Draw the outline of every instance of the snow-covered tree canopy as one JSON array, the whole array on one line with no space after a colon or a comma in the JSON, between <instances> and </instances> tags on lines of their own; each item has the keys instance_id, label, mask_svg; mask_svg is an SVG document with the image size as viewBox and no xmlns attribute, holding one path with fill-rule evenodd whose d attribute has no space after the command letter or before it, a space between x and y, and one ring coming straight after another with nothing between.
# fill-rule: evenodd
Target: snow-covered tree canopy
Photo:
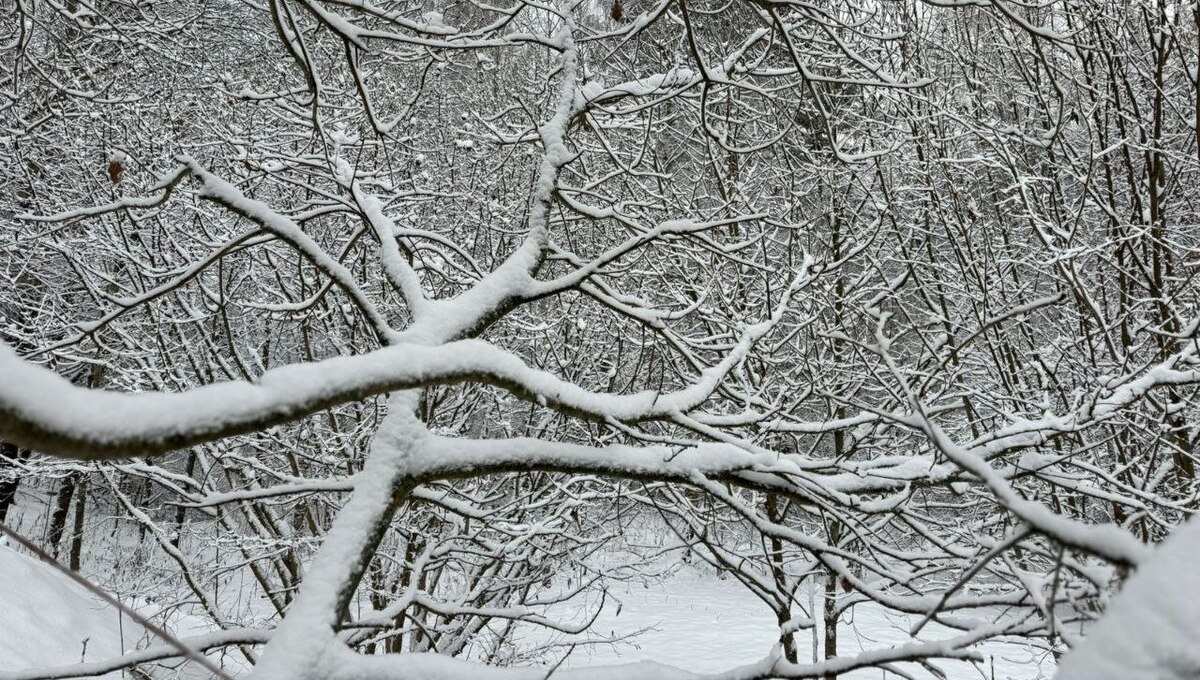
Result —
<instances>
[{"instance_id":1,"label":"snow-covered tree canopy","mask_svg":"<svg viewBox=\"0 0 1200 680\"><path fill-rule=\"evenodd\" d=\"M980 677L988 644L1018 642L1053 661L1081 642L1115 590L1196 507L1200 361L1200 168L1199 5L1150 0L856 2L851 0L587 0L552 2L18 0L0 6L0 518L107 587L203 622L209 630L183 641L229 674L259 678L692 678L666 663L559 667L572 650L531 643L528 629L583 634L613 583L649 581L683 560L701 562L750 590L779 629L759 662L715 675L724 678L945 677ZM95 676L182 655L162 640L97 661L67 659L57 668L0 670L0 679ZM903 641L839 648L838 621L868 607L906 621ZM1200 651L1131 643L1139 677L1194 677ZM1094 643L1068 673L1111 662ZM1146 610L1130 593L1114 609L1135 622ZM1129 626L1103 621L1096 635L1132 640ZM554 618L557 604L592 613L581 622ZM1197 634L1195 610L1167 620Z\"/></svg>"}]
</instances>

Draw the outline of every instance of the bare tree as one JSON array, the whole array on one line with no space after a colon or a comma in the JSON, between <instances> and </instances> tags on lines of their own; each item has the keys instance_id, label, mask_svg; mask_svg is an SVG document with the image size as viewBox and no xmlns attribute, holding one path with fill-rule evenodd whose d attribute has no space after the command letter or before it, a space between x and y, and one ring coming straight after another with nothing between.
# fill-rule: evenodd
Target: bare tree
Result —
<instances>
[{"instance_id":1,"label":"bare tree","mask_svg":"<svg viewBox=\"0 0 1200 680\"><path fill-rule=\"evenodd\" d=\"M866 666L892 671L974 658L979 642L1013 636L1061 654L1110 589L1195 507L1196 328L1194 177L1197 167L1196 19L1163 2L950 3L657 2L423 6L350 0L272 0L264 5L15 5L16 33L3 49L14 123L6 141L2 308L19 311L0 348L0 455L11 464L77 481L59 500L76 536L91 535L88 504L110 510L178 575L167 587L186 593L219 630L193 643L199 651L235 646L258 678L501 676L516 622L578 632L540 609L644 572L645 562L598 568L591 557L621 539L623 502L756 595L779 623L779 650L722 677L833 677ZM837 621L867 601L913 618L912 643L841 656ZM178 654L166 646L20 678L92 675ZM268 609L257 613L224 591L231 572L248 573ZM806 661L795 635L820 627L824 652ZM612 671L620 677L675 677L676 670L640 665ZM950 640L922 641L931 620L961 632ZM565 571L577 575L565 590L544 585ZM545 677L546 669L527 666L510 677ZM77 540L71 566L88 562ZM88 389L59 376L91 376Z\"/></svg>"}]
</instances>

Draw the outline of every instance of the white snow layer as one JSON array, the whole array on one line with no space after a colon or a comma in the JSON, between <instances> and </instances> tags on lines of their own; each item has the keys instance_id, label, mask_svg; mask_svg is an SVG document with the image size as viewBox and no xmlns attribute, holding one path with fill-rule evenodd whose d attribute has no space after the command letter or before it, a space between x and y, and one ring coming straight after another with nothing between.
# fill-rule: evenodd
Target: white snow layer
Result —
<instances>
[{"instance_id":1,"label":"white snow layer","mask_svg":"<svg viewBox=\"0 0 1200 680\"><path fill-rule=\"evenodd\" d=\"M105 660L121 655L142 639L145 631L126 617L122 620L118 611L53 568L4 545L0 545L0 677L4 672L64 666L75 663ZM120 680L122 673L113 672L99 677Z\"/></svg>"},{"instance_id":2,"label":"white snow layer","mask_svg":"<svg viewBox=\"0 0 1200 680\"><path fill-rule=\"evenodd\" d=\"M611 590L610 597L589 635L558 637L543 629L523 628L519 636L523 644L559 643L562 655L575 643L592 639L593 643L577 646L558 670L565 677L587 677L590 670L607 671L606 678L622 669L648 676L658 662L665 678L683 675L672 666L703 674L757 661L770 651L778 630L763 604L735 581L685 572L648 587L629 583ZM17 676L17 671L110 660L143 641L144 631L127 619L120 622L116 611L51 567L6 547L0 549L0 677ZM939 663L951 679L986 678L1032 680L1049 677L1054 665L1047 655L1020 642L992 641L979 646L985 660L981 666L953 661ZM886 613L876 605L862 605L843 617L840 629L841 653L852 656L863 651L911 641L905 631L912 621ZM422 667L432 665L452 675L479 671L479 667L448 659L423 659ZM1099 674L1086 670L1070 678L1180 678L1189 676ZM879 670L846 673L847 680L877 678ZM933 639L954 634L931 625L924 638ZM802 658L812 653L802 634L800 648ZM932 678L920 668L905 668L919 678ZM556 618L572 619L571 611L555 611ZM122 678L119 671L100 676L112 680ZM576 614L590 619L590 606ZM595 643L605 639L622 639L615 644ZM126 644L119 642L123 628Z\"/></svg>"},{"instance_id":3,"label":"white snow layer","mask_svg":"<svg viewBox=\"0 0 1200 680\"><path fill-rule=\"evenodd\" d=\"M573 636L520 624L517 635L523 645L555 644L557 648L551 663L569 654L560 669L577 670L621 664L654 662L700 674L715 673L753 664L769 654L779 635L772 613L748 590L734 579L722 579L685 570L647 588L637 583L618 584L609 590L609 597L589 633ZM984 657L979 663L946 659L934 662L952 680L1042 680L1052 676L1055 664L1049 652L1015 639L990 640L974 648ZM919 617L892 613L873 603L864 603L843 614L839 623L839 654L846 657L913 642L907 631ZM598 601L576 612L576 602L551 607L551 617L570 624L591 618ZM920 636L924 642L955 637L959 632L931 623ZM812 662L812 642L807 631L796 636L801 664ZM876 680L882 677L879 669L861 669L838 675L847 680ZM932 680L936 676L910 663L902 667L915 678ZM818 622L817 638L824 638ZM901 677L888 672L887 679Z\"/></svg>"},{"instance_id":4,"label":"white snow layer","mask_svg":"<svg viewBox=\"0 0 1200 680\"><path fill-rule=\"evenodd\" d=\"M1091 630L1085 640L1064 658L1058 680L1195 680L1200 677L1200 603L1197 599L1200 588L1200 520L1192 519L1162 543L1110 603L1101 619Z\"/></svg>"}]
</instances>

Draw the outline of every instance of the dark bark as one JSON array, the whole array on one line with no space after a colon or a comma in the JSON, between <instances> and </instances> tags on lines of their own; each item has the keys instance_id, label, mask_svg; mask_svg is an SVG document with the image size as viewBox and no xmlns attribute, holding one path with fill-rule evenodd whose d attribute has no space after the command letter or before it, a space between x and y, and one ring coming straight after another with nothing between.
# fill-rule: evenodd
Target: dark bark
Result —
<instances>
[{"instance_id":1,"label":"dark bark","mask_svg":"<svg viewBox=\"0 0 1200 680\"><path fill-rule=\"evenodd\" d=\"M83 537L83 528L86 511L87 499L87 478L81 478L75 489L75 504L68 565L71 570L80 571Z\"/></svg>"},{"instance_id":2,"label":"dark bark","mask_svg":"<svg viewBox=\"0 0 1200 680\"><path fill-rule=\"evenodd\" d=\"M5 523L8 511L12 504L19 486L20 476L16 468L18 463L25 460L29 455L29 451L5 442L0 442L0 523Z\"/></svg>"},{"instance_id":3,"label":"dark bark","mask_svg":"<svg viewBox=\"0 0 1200 680\"><path fill-rule=\"evenodd\" d=\"M174 533L170 540L171 545L176 548L179 548L182 538L184 525L186 517L186 508L182 505L177 505L175 510L174 523ZM192 477L194 473L197 460L195 451L189 451L186 466L186 473L188 477Z\"/></svg>"},{"instance_id":4,"label":"dark bark","mask_svg":"<svg viewBox=\"0 0 1200 680\"><path fill-rule=\"evenodd\" d=\"M824 634L824 659L831 659L837 656L838 652L837 619L838 619L837 604L838 595L837 588L837 574L830 570L826 572L825 579L823 610ZM835 680L839 676L835 673L829 673L822 677L831 680Z\"/></svg>"},{"instance_id":5,"label":"dark bark","mask_svg":"<svg viewBox=\"0 0 1200 680\"><path fill-rule=\"evenodd\" d=\"M787 575L784 567L783 556L783 543L777 536L771 535L769 542L771 553L769 557L769 563L772 576L777 588L781 592L788 592L787 583ZM781 509L777 494L766 494L766 508L768 519L773 522L781 523L785 520L786 506ZM781 634L780 640L785 658L790 663L798 663L798 653L795 642L794 635L790 632ZM776 612L777 620L781 628L793 617L790 606L780 608Z\"/></svg>"},{"instance_id":6,"label":"dark bark","mask_svg":"<svg viewBox=\"0 0 1200 680\"><path fill-rule=\"evenodd\" d=\"M73 472L64 479L55 500L55 504L49 521L46 545L50 554L57 558L59 557L59 546L65 530L68 513L81 473Z\"/></svg>"},{"instance_id":7,"label":"dark bark","mask_svg":"<svg viewBox=\"0 0 1200 680\"><path fill-rule=\"evenodd\" d=\"M838 627L839 610L838 606L840 577L833 569L825 569L823 608L824 640L824 659L834 659L838 654ZM828 530L831 545L838 546L841 533L841 526L835 522L831 522ZM834 671L823 676L827 680L836 680L839 676Z\"/></svg>"}]
</instances>

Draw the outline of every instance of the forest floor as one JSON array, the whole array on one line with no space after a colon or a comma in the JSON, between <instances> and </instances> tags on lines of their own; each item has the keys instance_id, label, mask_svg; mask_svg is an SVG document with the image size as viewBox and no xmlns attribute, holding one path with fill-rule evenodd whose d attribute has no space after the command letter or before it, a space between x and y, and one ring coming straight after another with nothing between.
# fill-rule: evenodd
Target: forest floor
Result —
<instances>
[{"instance_id":1,"label":"forest floor","mask_svg":"<svg viewBox=\"0 0 1200 680\"><path fill-rule=\"evenodd\" d=\"M628 582L610 587L608 597L590 633L573 637L530 627L517 629L521 644L552 646L541 661L556 661L571 650L562 668L629 662L650 659L699 672L716 671L760 659L769 652L778 631L766 607L736 581L685 569L654 583ZM127 649L147 646L144 630L54 569L11 548L0 546L0 661L1 672L109 659ZM981 648L986 661L978 666L954 661L940 666L952 680L1038 680L1053 676L1054 662L1046 653L1019 642L992 642ZM861 604L841 620L839 652L846 654L908 641L907 630L912 621L886 613L876 607ZM550 611L558 620L568 621L594 615L599 596L590 602ZM899 676L872 669L842 676L848 680L891 680ZM925 640L952 633L931 625L922 635ZM811 641L801 634L801 658L811 658ZM909 666L904 669L919 678L935 677L925 670ZM110 673L103 678L119 680L121 673ZM200 631L176 631L184 635Z\"/></svg>"},{"instance_id":2,"label":"forest floor","mask_svg":"<svg viewBox=\"0 0 1200 680\"><path fill-rule=\"evenodd\" d=\"M555 644L554 662L571 650L562 668L652 660L701 673L712 672L758 661L769 653L779 633L776 623L764 604L737 581L685 569L647 587L639 583L623 583L610 588L608 599L589 633L571 637L542 629L522 630L523 641ZM950 680L1041 680L1053 677L1055 666L1052 656L1021 641L992 641L979 648L985 659L981 665L951 661L937 664ZM844 656L912 641L907 631L917 619L888 612L874 604L862 604L842 616L839 627L839 653ZM841 675L846 680L900 680L901 676L875 669ZM595 613L598 597L581 613L550 610L561 621L581 620ZM921 632L922 641L950 637L959 633L932 623ZM797 637L801 662L813 658L811 636L803 631ZM937 677L923 668L906 665L903 670L921 679Z\"/></svg>"},{"instance_id":3,"label":"forest floor","mask_svg":"<svg viewBox=\"0 0 1200 680\"><path fill-rule=\"evenodd\" d=\"M48 564L6 545L0 536L0 677L7 671L42 669L109 660L132 650L163 644L140 625ZM193 665L174 660L161 663L156 677L198 680L212 676ZM186 636L204 632L208 627L200 618L176 615L170 628L175 635ZM125 602L144 616L154 616L157 608L142 602ZM97 677L107 680L121 680L129 676L117 671Z\"/></svg>"},{"instance_id":4,"label":"forest floor","mask_svg":"<svg viewBox=\"0 0 1200 680\"><path fill-rule=\"evenodd\" d=\"M87 661L98 661L120 655L137 644L143 631L112 607L48 565L0 544L0 632L0 672L60 666ZM121 679L120 672L101 676L107 679Z\"/></svg>"}]
</instances>

